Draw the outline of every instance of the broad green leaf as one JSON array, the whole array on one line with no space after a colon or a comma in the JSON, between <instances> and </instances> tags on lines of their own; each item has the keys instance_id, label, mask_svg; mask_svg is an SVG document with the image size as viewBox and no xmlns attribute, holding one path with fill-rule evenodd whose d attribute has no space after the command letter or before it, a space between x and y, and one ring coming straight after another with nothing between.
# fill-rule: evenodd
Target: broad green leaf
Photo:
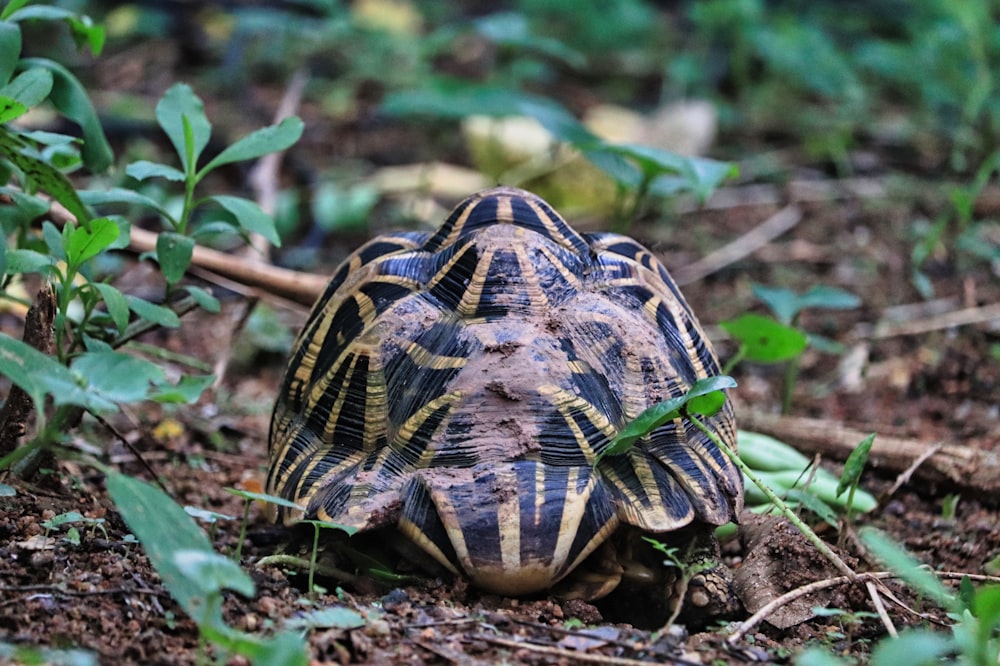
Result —
<instances>
[{"instance_id":1,"label":"broad green leaf","mask_svg":"<svg viewBox=\"0 0 1000 666\"><path fill-rule=\"evenodd\" d=\"M166 209L157 201L147 196L134 191L123 188L111 188L103 191L91 190L80 191L80 197L83 202L93 206L105 204L124 204L137 205L150 208L156 211L173 225L177 226L173 218Z\"/></svg>"},{"instance_id":2,"label":"broad green leaf","mask_svg":"<svg viewBox=\"0 0 1000 666\"><path fill-rule=\"evenodd\" d=\"M737 440L739 457L750 467L757 471L780 471L789 470L800 472L806 468L811 462L809 458L787 444L767 435L746 431L740 429L737 433Z\"/></svg>"},{"instance_id":3,"label":"broad green leaf","mask_svg":"<svg viewBox=\"0 0 1000 666\"><path fill-rule=\"evenodd\" d=\"M172 232L162 232L157 236L156 249L156 256L162 273L168 284L173 285L180 281L184 276L191 262L195 243L192 238Z\"/></svg>"},{"instance_id":4,"label":"broad green leaf","mask_svg":"<svg viewBox=\"0 0 1000 666\"><path fill-rule=\"evenodd\" d=\"M853 449L846 462L837 487L837 495L839 496L851 487L858 484L867 462L876 434L872 433L863 440Z\"/></svg>"},{"instance_id":5,"label":"broad green leaf","mask_svg":"<svg viewBox=\"0 0 1000 666\"><path fill-rule=\"evenodd\" d=\"M71 227L65 226L62 231L51 222L47 220L42 223L42 233L43 239L51 255L61 260L66 260L65 245L65 240L72 231Z\"/></svg>"},{"instance_id":6,"label":"broad green leaf","mask_svg":"<svg viewBox=\"0 0 1000 666\"><path fill-rule=\"evenodd\" d=\"M687 393L649 407L618 433L601 455L619 455L629 450L636 441L669 422L681 417L683 408L693 399L736 386L736 382L728 375L698 379ZM723 405L724 395L722 401L714 400L709 404L702 403L702 407L716 406L716 411Z\"/></svg>"},{"instance_id":7,"label":"broad green leaf","mask_svg":"<svg viewBox=\"0 0 1000 666\"><path fill-rule=\"evenodd\" d=\"M199 376L185 375L175 384L160 383L151 394L150 398L160 403L191 404L197 402L203 392L212 385L215 379L215 375L205 375Z\"/></svg>"},{"instance_id":8,"label":"broad green leaf","mask_svg":"<svg viewBox=\"0 0 1000 666\"><path fill-rule=\"evenodd\" d=\"M212 545L205 534L174 500L149 483L112 471L107 478L107 491L133 534L137 537L154 567L159 574L166 588L187 614L210 626L224 627L220 605L209 603L209 597L218 595L218 587L193 576L175 560L177 553L188 551L213 552Z\"/></svg>"},{"instance_id":9,"label":"broad green leaf","mask_svg":"<svg viewBox=\"0 0 1000 666\"><path fill-rule=\"evenodd\" d=\"M224 207L236 220L239 227L246 231L260 234L275 246L280 246L280 240L275 227L273 218L262 210L256 203L243 198L226 195L216 195L207 198Z\"/></svg>"},{"instance_id":10,"label":"broad green leaf","mask_svg":"<svg viewBox=\"0 0 1000 666\"><path fill-rule=\"evenodd\" d=\"M992 584L979 589L975 594L970 609L978 621L977 643L986 653L987 649L993 653L985 655L985 661L996 660L998 653L995 641L992 648L987 648L990 644L991 639L1000 627L1000 585Z\"/></svg>"},{"instance_id":11,"label":"broad green leaf","mask_svg":"<svg viewBox=\"0 0 1000 666\"><path fill-rule=\"evenodd\" d=\"M52 255L40 253L32 250L22 249L15 249L7 251L6 262L6 273L12 275L23 273L33 273L42 272L57 264L58 259Z\"/></svg>"},{"instance_id":12,"label":"broad green leaf","mask_svg":"<svg viewBox=\"0 0 1000 666\"><path fill-rule=\"evenodd\" d=\"M40 58L26 58L22 62L25 67L44 67L53 73L53 86L49 99L62 114L79 125L83 135L82 157L87 168L95 172L103 172L112 164L114 156L105 136L102 126L85 88L68 69L53 61Z\"/></svg>"},{"instance_id":13,"label":"broad green leaf","mask_svg":"<svg viewBox=\"0 0 1000 666\"><path fill-rule=\"evenodd\" d=\"M862 527L859 531L859 536L866 547L888 568L910 585L919 594L929 597L946 609L957 611L956 599L937 577L906 552L902 546L880 531L871 527Z\"/></svg>"},{"instance_id":14,"label":"broad green leaf","mask_svg":"<svg viewBox=\"0 0 1000 666\"><path fill-rule=\"evenodd\" d=\"M720 326L740 342L745 351L746 359L754 362L767 363L775 363L790 360L802 354L808 343L806 336L798 330L782 324L774 319L765 316L747 313L734 320L721 322Z\"/></svg>"},{"instance_id":15,"label":"broad green leaf","mask_svg":"<svg viewBox=\"0 0 1000 666\"><path fill-rule=\"evenodd\" d=\"M29 108L38 105L47 98L53 86L53 77L48 69L35 67L22 72L13 80L0 90L0 95L11 98Z\"/></svg>"},{"instance_id":16,"label":"broad green leaf","mask_svg":"<svg viewBox=\"0 0 1000 666\"><path fill-rule=\"evenodd\" d=\"M5 84L10 81L17 66L21 54L22 40L20 27L14 23L3 20L0 23L0 84ZM10 10L11 5L16 4L12 2L5 8L2 16L5 19Z\"/></svg>"},{"instance_id":17,"label":"broad green leaf","mask_svg":"<svg viewBox=\"0 0 1000 666\"><path fill-rule=\"evenodd\" d=\"M197 162L211 136L211 125L204 113L203 103L188 85L179 83L171 87L164 95L156 106L156 118L173 145L179 157L185 173L195 174L197 168Z\"/></svg>"},{"instance_id":18,"label":"broad green leaf","mask_svg":"<svg viewBox=\"0 0 1000 666\"><path fill-rule=\"evenodd\" d=\"M849 292L837 288L820 285L813 287L802 295L797 294L788 288L775 287L754 283L752 287L753 293L770 308L778 320L787 325L791 324L802 310L808 308L843 309L851 309L860 306L860 299Z\"/></svg>"},{"instance_id":19,"label":"broad green leaf","mask_svg":"<svg viewBox=\"0 0 1000 666\"><path fill-rule=\"evenodd\" d=\"M945 658L954 650L954 644L945 634L922 629L907 629L900 632L899 637L890 639L886 637L878 641L872 649L871 658L868 663L872 666L933 666L941 664L954 663Z\"/></svg>"},{"instance_id":20,"label":"broad green leaf","mask_svg":"<svg viewBox=\"0 0 1000 666\"><path fill-rule=\"evenodd\" d=\"M117 240L120 232L117 224L109 218L99 218L91 221L89 228L66 226L72 230L65 248L68 262L74 267L78 267L88 260L102 252Z\"/></svg>"},{"instance_id":21,"label":"broad green leaf","mask_svg":"<svg viewBox=\"0 0 1000 666\"><path fill-rule=\"evenodd\" d=\"M108 313L118 330L119 334L124 333L129 321L129 312L128 301L122 292L113 286L105 283L94 282L90 284L100 292L101 296L105 303Z\"/></svg>"},{"instance_id":22,"label":"broad green leaf","mask_svg":"<svg viewBox=\"0 0 1000 666\"><path fill-rule=\"evenodd\" d=\"M811 308L834 309L840 310L858 308L861 304L861 299L854 294L845 290L824 285L818 285L812 287L798 298L800 309Z\"/></svg>"},{"instance_id":23,"label":"broad green leaf","mask_svg":"<svg viewBox=\"0 0 1000 666\"><path fill-rule=\"evenodd\" d=\"M87 352L75 358L71 366L72 371L86 380L90 391L95 392L109 401L124 403L134 403L146 399L150 393L152 384L165 381L164 370L153 362L119 352L109 352Z\"/></svg>"},{"instance_id":24,"label":"broad green leaf","mask_svg":"<svg viewBox=\"0 0 1000 666\"><path fill-rule=\"evenodd\" d=\"M3 276L7 274L7 239L5 235L0 240L0 276Z\"/></svg>"},{"instance_id":25,"label":"broad green leaf","mask_svg":"<svg viewBox=\"0 0 1000 666\"><path fill-rule=\"evenodd\" d=\"M250 576L233 561L212 550L193 549L177 550L173 555L174 561L182 571L190 577L201 580L208 585L214 586L219 591L226 589L237 591L244 596L251 597L255 594L254 584Z\"/></svg>"},{"instance_id":26,"label":"broad green leaf","mask_svg":"<svg viewBox=\"0 0 1000 666\"><path fill-rule=\"evenodd\" d=\"M95 410L115 409L115 405L102 397L88 391L72 372L53 358L10 336L0 333L0 372L25 391L32 399L37 408L42 406L45 397L51 397L55 405L76 405Z\"/></svg>"},{"instance_id":27,"label":"broad green leaf","mask_svg":"<svg viewBox=\"0 0 1000 666\"><path fill-rule=\"evenodd\" d=\"M205 289L198 287L187 285L184 288L195 300L200 307L207 312L214 314L220 312L220 305L219 301L212 293Z\"/></svg>"},{"instance_id":28,"label":"broad green leaf","mask_svg":"<svg viewBox=\"0 0 1000 666\"><path fill-rule=\"evenodd\" d=\"M171 166L144 160L140 160L129 164L126 168L126 174L131 177L141 181L154 177L161 177L171 181L182 182L186 179L183 172Z\"/></svg>"},{"instance_id":29,"label":"broad green leaf","mask_svg":"<svg viewBox=\"0 0 1000 666\"><path fill-rule=\"evenodd\" d=\"M46 213L50 207L49 202L26 193L18 189L7 187L0 187L0 194L12 200L14 205L6 205L0 206L0 225L4 234L13 234L16 230L26 226Z\"/></svg>"},{"instance_id":30,"label":"broad green leaf","mask_svg":"<svg viewBox=\"0 0 1000 666\"><path fill-rule=\"evenodd\" d=\"M97 654L81 649L59 649L39 647L23 644L10 644L0 640L0 660L4 663L12 663L21 666L51 665L66 666L99 666Z\"/></svg>"},{"instance_id":31,"label":"broad green leaf","mask_svg":"<svg viewBox=\"0 0 1000 666\"><path fill-rule=\"evenodd\" d=\"M351 629L364 626L365 620L357 611L344 607L335 607L333 608L321 608L306 612L289 619L284 626L290 629L306 630L311 629Z\"/></svg>"},{"instance_id":32,"label":"broad green leaf","mask_svg":"<svg viewBox=\"0 0 1000 666\"><path fill-rule=\"evenodd\" d=\"M199 174L199 179L205 174L222 165L234 162L254 159L266 154L285 150L298 141L302 134L304 125L298 117L290 117L283 120L280 124L259 129L244 137L225 149L205 166Z\"/></svg>"},{"instance_id":33,"label":"broad green leaf","mask_svg":"<svg viewBox=\"0 0 1000 666\"><path fill-rule=\"evenodd\" d=\"M535 52L557 60L574 69L582 69L587 63L584 55L561 41L534 33L525 15L517 12L497 12L476 20L474 26L478 32L498 45L522 52Z\"/></svg>"},{"instance_id":34,"label":"broad green leaf","mask_svg":"<svg viewBox=\"0 0 1000 666\"><path fill-rule=\"evenodd\" d=\"M180 320L176 313L168 307L154 304L141 298L131 295L126 295L130 310L143 319L168 328L177 328L180 324Z\"/></svg>"},{"instance_id":35,"label":"broad green leaf","mask_svg":"<svg viewBox=\"0 0 1000 666\"><path fill-rule=\"evenodd\" d=\"M58 201L84 225L89 221L90 215L82 203L74 187L63 173L45 161L31 143L23 137L4 126L0 126L0 155L8 159L24 176L33 189L46 192Z\"/></svg>"}]
</instances>

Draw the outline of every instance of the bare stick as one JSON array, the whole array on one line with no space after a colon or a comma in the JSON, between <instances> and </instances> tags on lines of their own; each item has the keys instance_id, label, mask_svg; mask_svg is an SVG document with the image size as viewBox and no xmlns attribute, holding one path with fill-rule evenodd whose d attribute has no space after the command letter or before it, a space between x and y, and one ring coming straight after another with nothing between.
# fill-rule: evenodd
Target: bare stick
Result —
<instances>
[{"instance_id":1,"label":"bare stick","mask_svg":"<svg viewBox=\"0 0 1000 666\"><path fill-rule=\"evenodd\" d=\"M871 581L865 581L865 585L879 618L890 636L894 638L898 637L898 633L883 604L877 588L875 582Z\"/></svg>"},{"instance_id":2,"label":"bare stick","mask_svg":"<svg viewBox=\"0 0 1000 666\"><path fill-rule=\"evenodd\" d=\"M879 435L871 449L870 462L871 467L896 473L910 468L914 461L923 456L927 459L914 473L917 478L993 495L1000 493L1000 451L981 450L966 446L943 444L935 453L927 454L928 449L939 445L921 442L920 440ZM747 430L765 433L787 442L804 452L817 453L838 460L845 460L856 445L869 433L842 426L839 421L774 415L747 409L740 412L741 427Z\"/></svg>"},{"instance_id":3,"label":"bare stick","mask_svg":"<svg viewBox=\"0 0 1000 666\"><path fill-rule=\"evenodd\" d=\"M710 253L703 258L672 272L677 284L684 285L699 280L715 272L744 258L794 227L802 218L802 211L796 205L787 205L755 228L726 245Z\"/></svg>"}]
</instances>

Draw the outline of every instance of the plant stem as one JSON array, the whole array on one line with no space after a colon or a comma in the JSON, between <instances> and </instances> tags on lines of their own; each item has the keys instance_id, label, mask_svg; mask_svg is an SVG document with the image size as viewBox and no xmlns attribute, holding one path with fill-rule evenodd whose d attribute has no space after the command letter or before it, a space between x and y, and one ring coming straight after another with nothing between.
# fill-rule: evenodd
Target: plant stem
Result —
<instances>
[{"instance_id":1,"label":"plant stem","mask_svg":"<svg viewBox=\"0 0 1000 666\"><path fill-rule=\"evenodd\" d=\"M692 423L715 443L752 482L757 486L778 509L837 569L851 580L855 580L857 575L807 524L802 521L774 491L758 478L754 472L739 457L736 452L725 443L695 415L690 413L686 415Z\"/></svg>"}]
</instances>

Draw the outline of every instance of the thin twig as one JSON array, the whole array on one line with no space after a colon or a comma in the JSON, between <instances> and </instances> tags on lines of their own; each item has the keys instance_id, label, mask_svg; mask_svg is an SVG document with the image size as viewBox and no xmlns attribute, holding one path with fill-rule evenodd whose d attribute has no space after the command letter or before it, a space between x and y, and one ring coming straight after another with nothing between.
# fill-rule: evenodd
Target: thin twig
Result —
<instances>
[{"instance_id":1,"label":"thin twig","mask_svg":"<svg viewBox=\"0 0 1000 666\"><path fill-rule=\"evenodd\" d=\"M783 208L747 233L693 263L673 271L673 275L677 283L681 285L692 283L720 270L748 256L758 249L766 245L792 228L802 219L802 212L796 205L788 205Z\"/></svg>"},{"instance_id":2,"label":"thin twig","mask_svg":"<svg viewBox=\"0 0 1000 666\"><path fill-rule=\"evenodd\" d=\"M917 457L909 467L898 475L892 486L880 498L880 504L895 494L904 484L908 483L916 470L927 460L936 453L942 449L944 443L938 443L931 446Z\"/></svg>"},{"instance_id":3,"label":"thin twig","mask_svg":"<svg viewBox=\"0 0 1000 666\"><path fill-rule=\"evenodd\" d=\"M898 633L888 614L879 594L879 591L874 581L865 581L865 585L879 618L889 635L894 638L898 637Z\"/></svg>"},{"instance_id":4,"label":"thin twig","mask_svg":"<svg viewBox=\"0 0 1000 666\"><path fill-rule=\"evenodd\" d=\"M159 476L142 454L132 443L109 422L105 418L95 411L90 414L130 451L144 468L153 480L166 494L171 495L170 491L166 487L161 480Z\"/></svg>"},{"instance_id":5,"label":"thin twig","mask_svg":"<svg viewBox=\"0 0 1000 666\"><path fill-rule=\"evenodd\" d=\"M845 576L836 577L813 582L785 593L769 602L759 609L749 618L740 624L739 628L726 639L727 643L734 644L741 640L757 625L780 608L794 600L815 592L853 582L851 577ZM861 582L889 578L895 578L896 574L892 572L856 573L854 580Z\"/></svg>"},{"instance_id":6,"label":"thin twig","mask_svg":"<svg viewBox=\"0 0 1000 666\"><path fill-rule=\"evenodd\" d=\"M500 638L487 635L474 635L465 640L477 640L514 649L522 649L534 652L568 659L580 662L607 664L622 666L648 666L650 662L642 660L599 654L594 654L552 646L547 646L529 642L524 642ZM677 658L671 658L672 663L684 666L698 666L699 663Z\"/></svg>"},{"instance_id":7,"label":"thin twig","mask_svg":"<svg viewBox=\"0 0 1000 666\"><path fill-rule=\"evenodd\" d=\"M917 320L898 323L881 322L875 325L874 330L868 335L859 336L875 340L904 335L915 335L940 330L974 324L986 323L1000 320L1000 303L993 303L988 305L961 309Z\"/></svg>"}]
</instances>

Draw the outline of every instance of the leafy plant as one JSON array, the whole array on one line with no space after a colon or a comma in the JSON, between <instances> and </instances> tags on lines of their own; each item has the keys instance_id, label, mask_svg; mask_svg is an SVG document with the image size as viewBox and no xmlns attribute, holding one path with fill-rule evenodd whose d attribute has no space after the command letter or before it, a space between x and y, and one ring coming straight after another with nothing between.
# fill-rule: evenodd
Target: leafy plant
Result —
<instances>
[{"instance_id":1,"label":"leafy plant","mask_svg":"<svg viewBox=\"0 0 1000 666\"><path fill-rule=\"evenodd\" d=\"M279 243L271 218L252 202L227 195L198 196L197 189L207 175L219 167L287 148L301 136L302 122L295 117L245 136L199 167L199 161L213 131L200 101L185 84L172 87L157 106L157 119L178 153L181 168L141 160L128 166L125 171L138 181L157 177L183 186L183 208L176 216L150 198L134 190L78 191L62 171L82 164L95 171L106 169L113 158L85 89L65 68L48 60L19 57L21 49L20 21L63 19L83 41L98 53L104 33L86 18L49 6L26 6L24 1L9 3L0 15L0 60L8 67L0 70L0 119L0 168L7 181L12 174L20 180L24 189L0 188L16 205L4 208L3 235L14 239L14 247L0 246L0 298L15 298L7 288L22 274L38 273L54 284L54 359L5 334L0 334L0 370L30 397L37 413L34 442L18 451L0 451L0 469L34 457L33 451L61 441L83 411L106 412L117 410L117 404L149 400L192 403L211 382L212 376L185 376L173 383L157 363L115 350L153 326L176 327L181 323L177 314L197 304L214 312L219 304L208 292L192 286L182 287L188 296L167 307L122 292L97 273L102 256L128 245L129 223L118 216L94 217L89 207L113 204L138 205L154 210L167 228L158 237L154 256L167 284L165 302L173 298L189 265L196 239L219 222L244 233L260 233L273 243ZM46 100L83 128L83 139L79 152L72 137L18 130L8 123ZM37 195L42 192L54 198L67 212L60 228L48 219L37 234L31 222L49 212L49 202ZM46 398L51 399L55 411L49 418L44 407Z\"/></svg>"},{"instance_id":2,"label":"leafy plant","mask_svg":"<svg viewBox=\"0 0 1000 666\"><path fill-rule=\"evenodd\" d=\"M222 612L223 592L229 589L251 598L255 593L255 587L250 577L231 560L215 553L207 537L182 508L160 490L142 481L112 471L107 478L108 492L129 527L139 540L167 589L181 607L197 624L202 637L224 653L243 656L256 664L308 664L301 635L295 632L285 632L267 640L237 630L224 623Z\"/></svg>"},{"instance_id":3,"label":"leafy plant","mask_svg":"<svg viewBox=\"0 0 1000 666\"><path fill-rule=\"evenodd\" d=\"M900 546L884 534L872 528L863 528L859 534L865 546L918 593L945 608L954 622L951 628L951 636L925 629L912 629L902 633L898 638L883 638L873 649L869 663L873 666L891 666L902 663L920 665L929 664L952 663L964 666L993 666L1000 657L1000 585L988 585L975 589L967 577L962 579L958 595L947 589L931 571L921 565ZM798 657L795 662L797 666L842 666L849 663L818 648L811 648Z\"/></svg>"},{"instance_id":4,"label":"leafy plant","mask_svg":"<svg viewBox=\"0 0 1000 666\"><path fill-rule=\"evenodd\" d=\"M815 286L803 294L798 294L788 288L778 288L755 284L751 286L755 295L773 311L775 318L749 313L732 320L721 322L721 326L741 344L722 370L726 374L742 360L765 364L786 363L785 381L783 391L783 413L789 412L799 367L799 360L807 347L811 344L822 351L837 353L843 350L838 344L822 336L805 332L798 327L800 311L807 308L848 309L857 307L861 301L854 295L841 289L825 286Z\"/></svg>"}]
</instances>

